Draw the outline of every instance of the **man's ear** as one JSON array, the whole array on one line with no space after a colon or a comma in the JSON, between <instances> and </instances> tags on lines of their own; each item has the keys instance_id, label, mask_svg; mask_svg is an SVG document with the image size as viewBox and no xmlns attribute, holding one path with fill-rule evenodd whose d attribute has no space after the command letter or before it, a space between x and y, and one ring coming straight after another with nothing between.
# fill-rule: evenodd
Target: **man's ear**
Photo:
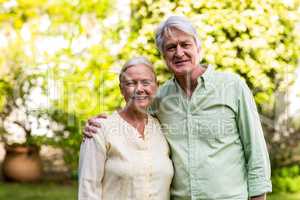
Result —
<instances>
[{"instance_id":1,"label":"man's ear","mask_svg":"<svg viewBox=\"0 0 300 200\"><path fill-rule=\"evenodd\" d=\"M200 45L197 49L197 51L200 55L201 51L201 49Z\"/></svg>"},{"instance_id":2,"label":"man's ear","mask_svg":"<svg viewBox=\"0 0 300 200\"><path fill-rule=\"evenodd\" d=\"M197 50L199 57L199 63L201 63L203 56L202 58L202 53L201 49L202 51L201 47L198 47Z\"/></svg>"}]
</instances>

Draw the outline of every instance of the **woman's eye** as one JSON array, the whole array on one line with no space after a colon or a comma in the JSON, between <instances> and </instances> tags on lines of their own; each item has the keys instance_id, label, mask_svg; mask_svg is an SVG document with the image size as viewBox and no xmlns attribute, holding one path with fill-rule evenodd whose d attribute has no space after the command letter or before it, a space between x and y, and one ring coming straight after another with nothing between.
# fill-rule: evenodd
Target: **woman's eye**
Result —
<instances>
[{"instance_id":1,"label":"woman's eye","mask_svg":"<svg viewBox=\"0 0 300 200\"><path fill-rule=\"evenodd\" d=\"M151 84L151 81L149 80L145 80L141 83L145 86L147 86Z\"/></svg>"},{"instance_id":2,"label":"woman's eye","mask_svg":"<svg viewBox=\"0 0 300 200\"><path fill-rule=\"evenodd\" d=\"M134 86L135 85L134 82L127 82L126 85L129 86Z\"/></svg>"}]
</instances>

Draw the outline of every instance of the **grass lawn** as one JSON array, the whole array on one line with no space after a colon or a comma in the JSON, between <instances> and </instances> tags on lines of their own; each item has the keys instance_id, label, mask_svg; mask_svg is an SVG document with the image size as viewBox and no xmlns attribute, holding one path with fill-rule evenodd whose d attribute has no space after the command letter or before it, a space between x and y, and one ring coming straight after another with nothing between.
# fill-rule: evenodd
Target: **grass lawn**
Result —
<instances>
[{"instance_id":1,"label":"grass lawn","mask_svg":"<svg viewBox=\"0 0 300 200\"><path fill-rule=\"evenodd\" d=\"M64 184L48 183L32 184L10 183L6 183L0 182L0 199L7 200L76 200L77 198L77 185L78 184L74 183L68 185Z\"/></svg>"},{"instance_id":2,"label":"grass lawn","mask_svg":"<svg viewBox=\"0 0 300 200\"><path fill-rule=\"evenodd\" d=\"M45 182L38 184L30 184L10 183L6 183L0 182L0 199L7 200L77 200L77 185L78 184L74 183L67 185L51 183L45 183ZM268 200L300 200L300 192L295 194L276 194L268 195Z\"/></svg>"},{"instance_id":3,"label":"grass lawn","mask_svg":"<svg viewBox=\"0 0 300 200\"><path fill-rule=\"evenodd\" d=\"M296 193L292 194L272 194L268 196L267 200L300 200L300 193Z\"/></svg>"}]
</instances>

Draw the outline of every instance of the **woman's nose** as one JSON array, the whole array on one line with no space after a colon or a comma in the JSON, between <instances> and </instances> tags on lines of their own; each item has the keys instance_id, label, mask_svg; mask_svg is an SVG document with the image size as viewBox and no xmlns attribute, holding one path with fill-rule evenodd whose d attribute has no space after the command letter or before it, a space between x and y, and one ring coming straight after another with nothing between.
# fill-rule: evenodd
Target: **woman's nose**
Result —
<instances>
[{"instance_id":1,"label":"woman's nose","mask_svg":"<svg viewBox=\"0 0 300 200\"><path fill-rule=\"evenodd\" d=\"M142 83L140 81L138 82L137 82L136 86L136 90L137 92L142 91L143 91L144 87Z\"/></svg>"}]
</instances>

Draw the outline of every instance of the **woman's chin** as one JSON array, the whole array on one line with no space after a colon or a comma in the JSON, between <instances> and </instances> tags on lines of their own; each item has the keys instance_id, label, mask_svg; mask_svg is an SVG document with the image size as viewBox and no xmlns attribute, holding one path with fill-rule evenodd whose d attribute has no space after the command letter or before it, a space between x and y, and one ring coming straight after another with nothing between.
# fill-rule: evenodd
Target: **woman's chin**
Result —
<instances>
[{"instance_id":1,"label":"woman's chin","mask_svg":"<svg viewBox=\"0 0 300 200\"><path fill-rule=\"evenodd\" d=\"M136 110L144 112L146 112L147 108L151 105L147 103L146 104L142 103L141 103L136 103L134 106Z\"/></svg>"},{"instance_id":2,"label":"woman's chin","mask_svg":"<svg viewBox=\"0 0 300 200\"><path fill-rule=\"evenodd\" d=\"M133 109L131 110L135 110L143 113L147 112L147 109L150 107L151 103L150 101L134 101L130 102L128 105L127 103L127 107Z\"/></svg>"}]
</instances>

